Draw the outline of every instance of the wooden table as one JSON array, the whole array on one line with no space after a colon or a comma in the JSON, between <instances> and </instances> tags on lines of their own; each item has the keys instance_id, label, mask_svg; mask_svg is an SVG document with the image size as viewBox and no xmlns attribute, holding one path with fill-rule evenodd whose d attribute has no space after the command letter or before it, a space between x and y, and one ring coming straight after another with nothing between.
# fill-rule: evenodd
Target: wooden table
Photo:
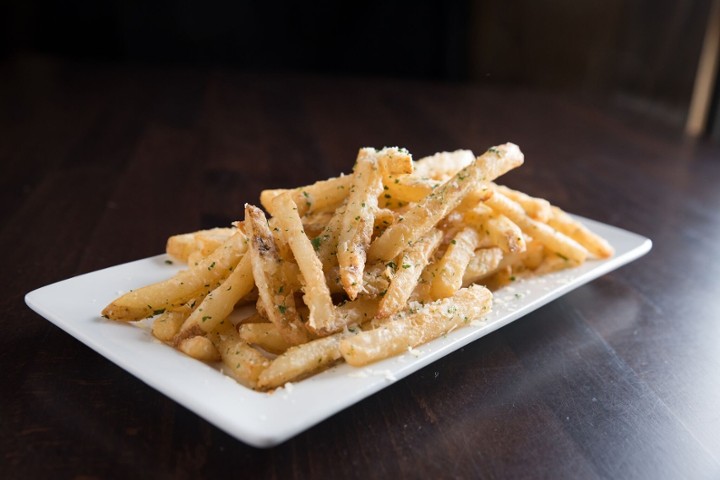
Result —
<instances>
[{"instance_id":1,"label":"wooden table","mask_svg":"<svg viewBox=\"0 0 720 480\"><path fill-rule=\"evenodd\" d=\"M720 466L720 147L686 141L678 131L602 103L576 97L494 87L367 79L79 64L26 58L0 66L0 251L3 255L2 292L3 334L0 338L0 477L7 478L472 478L719 478ZM240 217L244 202L256 202L261 188L295 186L350 170L359 146L401 145L419 157L440 150L470 148L478 152L508 140L521 145L527 164L506 178L506 183L579 214L651 237L655 247L646 257L581 288L383 390L276 448L261 450L246 446L120 369L25 307L23 297L28 291L65 278L161 252L168 234L225 224Z\"/></svg>"}]
</instances>

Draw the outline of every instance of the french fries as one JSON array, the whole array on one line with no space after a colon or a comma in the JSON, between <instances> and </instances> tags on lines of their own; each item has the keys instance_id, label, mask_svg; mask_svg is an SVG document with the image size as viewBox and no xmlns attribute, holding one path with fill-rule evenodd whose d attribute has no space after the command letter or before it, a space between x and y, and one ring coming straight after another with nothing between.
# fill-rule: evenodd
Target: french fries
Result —
<instances>
[{"instance_id":1,"label":"french fries","mask_svg":"<svg viewBox=\"0 0 720 480\"><path fill-rule=\"evenodd\" d=\"M237 264L247 248L246 238L242 231L238 230L219 247L194 267L180 272L170 279L132 291L120 297L114 301L103 310L102 315L113 320L134 321L153 316L162 313L166 310L179 306L193 298L205 295L228 275Z\"/></svg>"},{"instance_id":2,"label":"french fries","mask_svg":"<svg viewBox=\"0 0 720 480\"><path fill-rule=\"evenodd\" d=\"M246 387L266 391L300 380L341 362L358 367L401 353L483 318L492 307L492 292L517 278L544 274L579 265L588 258L607 258L614 253L610 244L550 202L493 182L525 161L517 145L509 143L491 148L477 158L469 151L442 152L414 162L408 151L398 148L360 148L352 173L292 189L264 190L259 200L270 216L251 204L245 204L244 219L228 227L171 236L165 248L169 256L189 265L170 279L132 291L112 301L101 313L115 321L130 322L152 317L152 334L158 339L200 361L219 365L222 371ZM255 301L255 312L243 315L238 307Z\"/></svg>"},{"instance_id":3,"label":"french fries","mask_svg":"<svg viewBox=\"0 0 720 480\"><path fill-rule=\"evenodd\" d=\"M306 326L315 333L323 333L333 329L334 309L329 289L325 281L321 263L315 255L311 242L304 233L296 204L289 195L283 194L273 200L273 206L276 211L280 233L285 236L295 258L304 281L303 289L305 302L309 309L309 318Z\"/></svg>"},{"instance_id":4,"label":"french fries","mask_svg":"<svg viewBox=\"0 0 720 480\"><path fill-rule=\"evenodd\" d=\"M374 329L362 332L355 336L340 341L340 352L345 360L353 366L360 366L404 352L411 348L427 342L449 332L455 328L468 324L471 320L481 318L491 309L492 294L484 286L476 285L459 290L454 296L422 306L418 310L402 313Z\"/></svg>"},{"instance_id":5,"label":"french fries","mask_svg":"<svg viewBox=\"0 0 720 480\"><path fill-rule=\"evenodd\" d=\"M277 327L281 334L292 345L308 342L310 337L301 320L295 304L294 291L288 287L288 283L284 277L281 265L283 261L279 254L279 250L271 233L264 213L259 209L247 204L245 208L246 225L250 239L249 253L253 274L259 293L259 301L267 318Z\"/></svg>"},{"instance_id":6,"label":"french fries","mask_svg":"<svg viewBox=\"0 0 720 480\"><path fill-rule=\"evenodd\" d=\"M382 175L378 154L374 149L362 148L359 154L353 172L354 178L341 219L337 251L340 277L344 290L353 301L362 289L363 279L367 248L370 242L373 230L375 212L378 208L378 196L383 192Z\"/></svg>"}]
</instances>

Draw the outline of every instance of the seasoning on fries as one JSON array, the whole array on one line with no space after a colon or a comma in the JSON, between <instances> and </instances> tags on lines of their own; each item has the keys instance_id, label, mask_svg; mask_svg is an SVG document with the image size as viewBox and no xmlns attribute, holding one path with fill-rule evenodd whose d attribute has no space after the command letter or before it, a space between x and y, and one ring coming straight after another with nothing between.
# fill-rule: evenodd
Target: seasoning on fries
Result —
<instances>
[{"instance_id":1,"label":"seasoning on fries","mask_svg":"<svg viewBox=\"0 0 720 480\"><path fill-rule=\"evenodd\" d=\"M127 323L152 317L154 337L201 361L222 363L224 372L250 389L269 390L312 375L342 361L356 367L400 354L481 318L491 310L492 292L520 276L530 276L578 266L589 258L608 258L614 254L609 243L551 203L495 183L503 174L523 164L525 158L516 144L497 145L476 158L469 150L441 152L414 162L407 150L398 148L361 148L352 173L294 189L263 190L259 201L267 213L253 205L245 205L244 219L227 228L205 230L169 237L166 252L189 267L167 280L131 291L112 302L101 312L106 318ZM256 304L256 312L240 321L230 319L238 305Z\"/></svg>"}]
</instances>

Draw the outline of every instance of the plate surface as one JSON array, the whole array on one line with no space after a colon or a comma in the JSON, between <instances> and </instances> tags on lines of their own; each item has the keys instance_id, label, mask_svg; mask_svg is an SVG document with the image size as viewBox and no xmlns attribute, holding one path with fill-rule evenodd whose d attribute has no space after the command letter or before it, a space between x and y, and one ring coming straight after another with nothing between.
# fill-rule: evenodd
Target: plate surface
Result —
<instances>
[{"instance_id":1,"label":"plate surface","mask_svg":"<svg viewBox=\"0 0 720 480\"><path fill-rule=\"evenodd\" d=\"M166 279L183 266L165 264L166 256L160 255L82 275L40 288L26 295L25 301L33 310L133 375L241 441L257 447L269 447L280 443L440 358L515 320L582 285L638 258L648 252L652 245L650 239L608 225L578 217L591 229L608 240L616 250L615 257L602 261L589 261L577 268L517 282L494 293L493 310L487 317L400 356L382 361L365 368L355 368L343 363L297 384L287 385L271 394L255 392L240 385L211 366L190 358L155 340L148 329L107 320L100 316L101 309L122 293L137 287Z\"/></svg>"}]
</instances>

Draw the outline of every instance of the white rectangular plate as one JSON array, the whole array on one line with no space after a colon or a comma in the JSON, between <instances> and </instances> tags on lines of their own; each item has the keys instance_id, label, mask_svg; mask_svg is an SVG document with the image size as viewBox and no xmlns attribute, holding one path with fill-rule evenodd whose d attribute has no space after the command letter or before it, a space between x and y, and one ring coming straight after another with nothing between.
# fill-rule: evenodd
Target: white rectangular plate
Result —
<instances>
[{"instance_id":1,"label":"white rectangular plate","mask_svg":"<svg viewBox=\"0 0 720 480\"><path fill-rule=\"evenodd\" d=\"M182 267L166 264L164 254L75 277L36 290L26 295L25 301L33 310L133 375L243 442L259 447L269 447L280 443L436 360L517 319L580 286L640 257L650 250L652 241L636 234L594 221L580 219L590 228L607 239L617 251L615 257L602 261L589 261L577 268L517 282L495 293L493 311L485 318L400 356L382 361L365 368L356 368L342 364L296 384L287 385L271 394L255 392L238 384L213 367L190 358L155 340L147 328L106 320L100 316L100 310L123 292L168 278Z\"/></svg>"}]
</instances>

